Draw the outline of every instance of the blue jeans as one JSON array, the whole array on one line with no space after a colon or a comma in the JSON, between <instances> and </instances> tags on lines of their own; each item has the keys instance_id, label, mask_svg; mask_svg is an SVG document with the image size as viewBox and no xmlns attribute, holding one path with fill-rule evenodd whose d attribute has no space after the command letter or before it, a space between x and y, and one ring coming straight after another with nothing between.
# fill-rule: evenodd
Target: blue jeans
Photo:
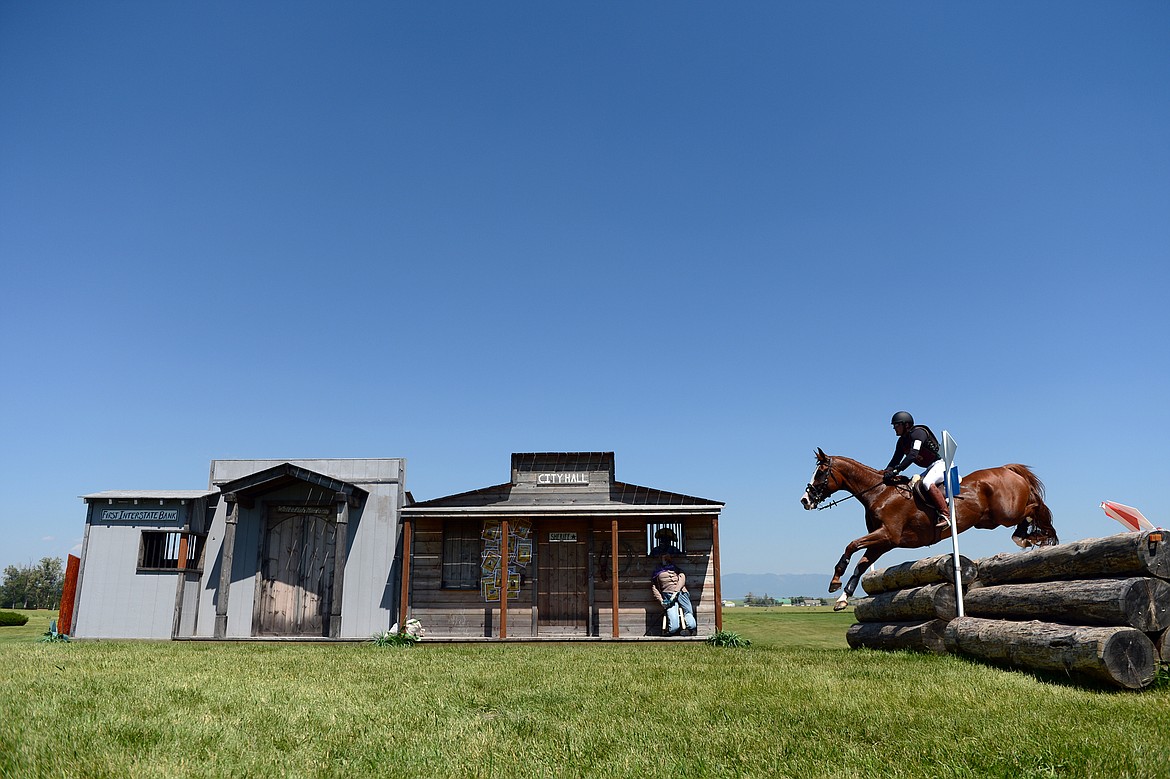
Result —
<instances>
[{"instance_id":1,"label":"blue jeans","mask_svg":"<svg viewBox=\"0 0 1170 779\"><path fill-rule=\"evenodd\" d=\"M666 611L668 635L677 633L680 629L678 607L681 606L683 613L683 619L686 629L694 631L696 627L696 620L688 592L684 591L679 593L675 603L670 606Z\"/></svg>"}]
</instances>

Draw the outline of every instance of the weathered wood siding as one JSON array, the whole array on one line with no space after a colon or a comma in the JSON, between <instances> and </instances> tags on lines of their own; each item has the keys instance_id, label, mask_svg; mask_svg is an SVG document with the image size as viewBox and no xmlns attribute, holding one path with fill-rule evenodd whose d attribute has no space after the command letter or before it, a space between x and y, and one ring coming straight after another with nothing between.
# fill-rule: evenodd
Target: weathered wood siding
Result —
<instances>
[{"instance_id":1,"label":"weathered wood siding","mask_svg":"<svg viewBox=\"0 0 1170 779\"><path fill-rule=\"evenodd\" d=\"M519 597L508 600L507 637L608 637L612 635L612 539L610 518L566 519L533 517L534 558L521 585ZM414 521L410 592L410 616L418 618L431 637L478 637L499 636L500 616L499 603L486 603L479 590L442 589L442 551L444 522L468 521L482 527L482 519L452 520L421 518ZM662 633L663 609L653 596L649 580L659 561L646 555L647 519L622 518L619 522L618 557L619 637L655 636ZM687 575L687 584L701 635L715 631L715 618L711 518L705 517L683 517L687 556L675 562ZM578 543L542 541L549 531L580 532ZM583 567L575 574L563 567L570 557ZM585 605L584 623L574 618L581 605L567 606L567 601ZM557 566L548 558L559 554Z\"/></svg>"},{"instance_id":2,"label":"weathered wood siding","mask_svg":"<svg viewBox=\"0 0 1170 779\"><path fill-rule=\"evenodd\" d=\"M253 635L302 636L326 636L331 601L337 524L332 515L333 506L324 506L322 514L291 514L270 509L261 549L261 561L253 621Z\"/></svg>"}]
</instances>

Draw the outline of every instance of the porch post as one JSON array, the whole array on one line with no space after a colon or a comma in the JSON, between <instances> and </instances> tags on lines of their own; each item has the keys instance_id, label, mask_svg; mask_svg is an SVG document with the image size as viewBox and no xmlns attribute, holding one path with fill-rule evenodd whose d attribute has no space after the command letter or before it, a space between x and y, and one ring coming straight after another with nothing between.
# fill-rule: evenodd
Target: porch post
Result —
<instances>
[{"instance_id":1,"label":"porch post","mask_svg":"<svg viewBox=\"0 0 1170 779\"><path fill-rule=\"evenodd\" d=\"M722 609L720 563L718 523L718 514L712 518L712 555L714 582L715 610L715 626L717 632L722 630Z\"/></svg>"},{"instance_id":2,"label":"porch post","mask_svg":"<svg viewBox=\"0 0 1170 779\"><path fill-rule=\"evenodd\" d=\"M501 541L500 545L501 563L501 584L500 591L501 595L500 608L500 638L504 640L507 636L508 585L509 575L508 565L509 555L508 541L509 527L508 521L505 517L500 523Z\"/></svg>"},{"instance_id":3,"label":"porch post","mask_svg":"<svg viewBox=\"0 0 1170 779\"><path fill-rule=\"evenodd\" d=\"M411 561L412 549L412 520L408 518L403 518L402 536L403 548L401 575L400 601L398 619L399 629L405 629L405 623L408 617Z\"/></svg>"},{"instance_id":4,"label":"porch post","mask_svg":"<svg viewBox=\"0 0 1170 779\"><path fill-rule=\"evenodd\" d=\"M614 517L611 521L611 584L612 614L612 637L616 639L619 635L619 592L618 573L619 569L618 560L619 549L618 544L618 519Z\"/></svg>"},{"instance_id":5,"label":"porch post","mask_svg":"<svg viewBox=\"0 0 1170 779\"><path fill-rule=\"evenodd\" d=\"M329 626L329 637L336 638L341 636L342 604L344 577L344 571L347 559L349 510L349 496L338 492L335 497L336 505L336 517L334 563L334 570L332 584L332 593Z\"/></svg>"},{"instance_id":6,"label":"porch post","mask_svg":"<svg viewBox=\"0 0 1170 779\"><path fill-rule=\"evenodd\" d=\"M226 637L228 614L228 605L235 541L239 512L239 503L235 494L227 494L225 498L228 508L225 531L220 557L221 570L216 601L216 617L213 636L217 639L222 639Z\"/></svg>"}]
</instances>

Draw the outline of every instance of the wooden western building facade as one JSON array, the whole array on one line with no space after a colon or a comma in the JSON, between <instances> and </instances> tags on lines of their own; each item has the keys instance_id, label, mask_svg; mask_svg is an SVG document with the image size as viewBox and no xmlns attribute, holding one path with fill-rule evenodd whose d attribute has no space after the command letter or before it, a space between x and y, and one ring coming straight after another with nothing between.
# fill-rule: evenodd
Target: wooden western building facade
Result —
<instances>
[{"instance_id":1,"label":"wooden western building facade","mask_svg":"<svg viewBox=\"0 0 1170 779\"><path fill-rule=\"evenodd\" d=\"M685 573L701 636L721 628L718 528L721 502L617 481L613 452L512 454L509 482L408 505L402 510L404 557L400 612L421 621L429 637L520 639L628 639L662 635L663 609L650 592L650 577L659 560L650 554L659 530L670 529L681 552L674 561Z\"/></svg>"},{"instance_id":2,"label":"wooden western building facade","mask_svg":"<svg viewBox=\"0 0 1170 779\"><path fill-rule=\"evenodd\" d=\"M87 519L75 600L74 636L85 638L273 639L364 639L391 626L397 608L400 559L396 559L400 511L404 501L404 459L321 459L317 460L219 460L212 462L209 489L189 491L109 491L85 495Z\"/></svg>"},{"instance_id":3,"label":"wooden western building facade","mask_svg":"<svg viewBox=\"0 0 1170 779\"><path fill-rule=\"evenodd\" d=\"M421 620L429 638L469 639L500 638L558 639L631 638L661 635L662 609L649 592L649 578L656 561L647 555L658 530L669 527L684 555L675 561L685 572L701 635L720 628L718 522L722 503L616 481L613 453L513 454L510 482L415 504L405 489L405 459L213 460L206 490L121 490L85 494L86 526L75 591L72 633L75 637L234 640L364 640L412 616Z\"/></svg>"}]
</instances>

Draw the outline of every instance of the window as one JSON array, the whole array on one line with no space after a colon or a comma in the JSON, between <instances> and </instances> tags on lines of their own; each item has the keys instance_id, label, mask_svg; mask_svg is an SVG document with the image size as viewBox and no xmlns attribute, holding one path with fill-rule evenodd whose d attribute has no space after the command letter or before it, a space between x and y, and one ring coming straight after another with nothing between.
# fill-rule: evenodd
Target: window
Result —
<instances>
[{"instance_id":1,"label":"window","mask_svg":"<svg viewBox=\"0 0 1170 779\"><path fill-rule=\"evenodd\" d=\"M664 522L660 523L648 523L647 528L647 555L653 555L660 554L663 549L673 547L672 553L686 553L685 539L682 522Z\"/></svg>"},{"instance_id":2,"label":"window","mask_svg":"<svg viewBox=\"0 0 1170 779\"><path fill-rule=\"evenodd\" d=\"M481 549L482 543L482 531L478 523L458 522L450 522L444 527L442 562L442 581L441 585L443 589L479 589L479 582L482 559Z\"/></svg>"},{"instance_id":3,"label":"window","mask_svg":"<svg viewBox=\"0 0 1170 779\"><path fill-rule=\"evenodd\" d=\"M138 566L139 570L184 570L197 571L201 569L204 536L174 531L142 531L141 546ZM185 559L180 560L185 550Z\"/></svg>"}]
</instances>

